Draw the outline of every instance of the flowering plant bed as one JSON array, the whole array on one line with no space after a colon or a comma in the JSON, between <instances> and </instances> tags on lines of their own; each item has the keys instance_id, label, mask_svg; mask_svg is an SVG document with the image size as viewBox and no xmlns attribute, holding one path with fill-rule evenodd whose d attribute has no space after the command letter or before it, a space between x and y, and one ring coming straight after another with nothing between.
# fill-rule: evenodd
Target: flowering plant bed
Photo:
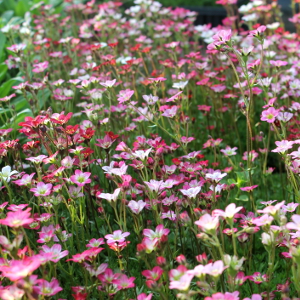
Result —
<instances>
[{"instance_id":1,"label":"flowering plant bed","mask_svg":"<svg viewBox=\"0 0 300 300\"><path fill-rule=\"evenodd\" d=\"M0 299L13 299L190 299L221 300L299 299L300 295L300 195L299 68L299 35L285 31L276 2L254 1L237 9L235 0L219 1L229 13L222 26L213 28L210 24L194 26L195 13L181 8L164 8L157 2L150 0L135 0L135 5L123 11L119 2L73 4L71 0L59 6L43 5L33 7L34 16L28 12L23 19L8 20L1 30L6 39L5 63L0 66L0 123L0 189L0 274L1 278ZM299 15L295 3L295 14L291 19L299 32ZM244 15L238 24L238 13Z\"/></svg>"}]
</instances>

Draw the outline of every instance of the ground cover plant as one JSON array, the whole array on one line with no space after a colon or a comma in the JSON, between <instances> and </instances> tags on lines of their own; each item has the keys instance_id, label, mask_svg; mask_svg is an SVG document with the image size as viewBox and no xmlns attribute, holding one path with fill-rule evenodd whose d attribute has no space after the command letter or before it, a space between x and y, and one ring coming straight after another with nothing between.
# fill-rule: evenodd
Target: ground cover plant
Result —
<instances>
[{"instance_id":1,"label":"ground cover plant","mask_svg":"<svg viewBox=\"0 0 300 300\"><path fill-rule=\"evenodd\" d=\"M121 2L97 3L93 1L84 3L67 1L59 5L37 3L21 18L6 13L2 23L0 42L1 57L6 59L0 67L0 125L0 199L0 252L0 299L165 299L247 300L300 298L300 195L299 68L300 43L298 34L285 32L276 1L253 1L238 8L235 0L216 1L224 6L229 15L221 25L213 29L210 24L194 26L195 13L181 8L163 8L159 2L149 0L135 0L135 5L124 10ZM293 1L294 16L290 19L299 33L299 5Z\"/></svg>"}]
</instances>

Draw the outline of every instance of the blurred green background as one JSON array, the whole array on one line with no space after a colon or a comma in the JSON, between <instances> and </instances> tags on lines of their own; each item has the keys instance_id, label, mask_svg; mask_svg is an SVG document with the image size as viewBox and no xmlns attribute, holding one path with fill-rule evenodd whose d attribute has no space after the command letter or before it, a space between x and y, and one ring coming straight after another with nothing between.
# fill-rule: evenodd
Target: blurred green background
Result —
<instances>
[{"instance_id":1,"label":"blurred green background","mask_svg":"<svg viewBox=\"0 0 300 300\"><path fill-rule=\"evenodd\" d=\"M4 13L6 11L14 11L14 15L23 16L25 12L29 10L31 6L42 1L40 0L0 0L0 14ZM215 0L157 0L165 6L169 7L170 6L174 7L179 6L215 6ZM52 4L56 7L65 1L59 0L42 0L46 4ZM133 5L133 0L120 0L127 5ZM97 0L97 3L105 2ZM88 0L84 1L88 3Z\"/></svg>"}]
</instances>

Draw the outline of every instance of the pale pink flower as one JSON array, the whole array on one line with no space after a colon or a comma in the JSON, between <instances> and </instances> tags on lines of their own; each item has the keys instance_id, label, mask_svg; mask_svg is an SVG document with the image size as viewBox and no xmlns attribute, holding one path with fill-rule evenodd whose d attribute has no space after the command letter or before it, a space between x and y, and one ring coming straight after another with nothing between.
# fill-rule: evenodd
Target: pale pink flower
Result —
<instances>
[{"instance_id":1,"label":"pale pink flower","mask_svg":"<svg viewBox=\"0 0 300 300\"><path fill-rule=\"evenodd\" d=\"M222 260L220 260L213 263L210 263L204 266L204 271L205 273L214 277L219 277L227 267L225 266Z\"/></svg>"},{"instance_id":2,"label":"pale pink flower","mask_svg":"<svg viewBox=\"0 0 300 300\"><path fill-rule=\"evenodd\" d=\"M283 205L282 208L283 211L286 212L294 212L299 205L299 203L288 203L287 205Z\"/></svg>"},{"instance_id":3,"label":"pale pink flower","mask_svg":"<svg viewBox=\"0 0 300 300\"><path fill-rule=\"evenodd\" d=\"M202 231L206 233L214 233L217 229L219 225L219 217L217 216L212 217L212 216L208 214L204 214L206 215L201 216L199 220L194 223L198 226L199 226Z\"/></svg>"},{"instance_id":4,"label":"pale pink flower","mask_svg":"<svg viewBox=\"0 0 300 300\"><path fill-rule=\"evenodd\" d=\"M297 151L294 151L289 154L291 156L292 156L293 159L300 159L300 146Z\"/></svg>"},{"instance_id":5,"label":"pale pink flower","mask_svg":"<svg viewBox=\"0 0 300 300\"><path fill-rule=\"evenodd\" d=\"M97 194L97 197L102 199L106 199L109 202L113 201L114 202L116 201L118 197L121 190L120 188L117 188L114 192L113 194L105 193L101 193Z\"/></svg>"},{"instance_id":6,"label":"pale pink flower","mask_svg":"<svg viewBox=\"0 0 300 300\"><path fill-rule=\"evenodd\" d=\"M168 109L165 109L162 115L163 116L170 118L172 118L176 115L178 108L179 107L175 105L170 108Z\"/></svg>"},{"instance_id":7,"label":"pale pink flower","mask_svg":"<svg viewBox=\"0 0 300 300\"><path fill-rule=\"evenodd\" d=\"M120 242L118 243L124 242L126 237L130 235L130 233L128 232L124 232L124 234L121 230L117 230L113 232L113 234L104 235L107 240L108 245L110 243Z\"/></svg>"},{"instance_id":8,"label":"pale pink flower","mask_svg":"<svg viewBox=\"0 0 300 300\"><path fill-rule=\"evenodd\" d=\"M41 196L46 196L50 195L51 191L53 185L49 183L47 184L46 184L42 182L38 182L35 188L31 188L30 191L34 192L34 194L36 197Z\"/></svg>"},{"instance_id":9,"label":"pale pink flower","mask_svg":"<svg viewBox=\"0 0 300 300\"><path fill-rule=\"evenodd\" d=\"M221 171L217 170L210 174L210 173L205 174L205 178L210 180L216 182L216 183L222 180L223 178L224 177L228 175L225 173L221 173Z\"/></svg>"},{"instance_id":10,"label":"pale pink flower","mask_svg":"<svg viewBox=\"0 0 300 300\"><path fill-rule=\"evenodd\" d=\"M69 251L68 250L60 251L62 250L62 246L59 244L55 244L50 247L46 245L44 245L43 244L42 249L40 252L41 255L45 254L49 254L46 256L47 260L47 261L51 261L55 263L56 263L62 258L68 255L69 253Z\"/></svg>"},{"instance_id":11,"label":"pale pink flower","mask_svg":"<svg viewBox=\"0 0 300 300\"><path fill-rule=\"evenodd\" d=\"M44 61L46 62L39 63L32 65L35 67L32 70L32 72L36 73L40 73L45 71L48 67L49 63L48 61Z\"/></svg>"},{"instance_id":12,"label":"pale pink flower","mask_svg":"<svg viewBox=\"0 0 300 300\"><path fill-rule=\"evenodd\" d=\"M82 171L78 169L76 170L75 171L75 175L72 175L70 178L71 181L76 184L80 187L82 187L86 184L90 183L92 181L89 178L91 174L90 172L82 172Z\"/></svg>"},{"instance_id":13,"label":"pale pink flower","mask_svg":"<svg viewBox=\"0 0 300 300\"><path fill-rule=\"evenodd\" d=\"M245 298L242 300L262 300L262 299L261 295L257 294L254 294L250 297L252 298Z\"/></svg>"},{"instance_id":14,"label":"pale pink flower","mask_svg":"<svg viewBox=\"0 0 300 300\"><path fill-rule=\"evenodd\" d=\"M187 273L183 275L177 280L170 280L170 283L169 288L172 289L176 289L182 291L186 291L189 289L190 285L191 282L194 276L193 274L187 272Z\"/></svg>"},{"instance_id":15,"label":"pale pink flower","mask_svg":"<svg viewBox=\"0 0 300 300\"><path fill-rule=\"evenodd\" d=\"M110 81L108 80L104 82L99 82L99 84L107 88L111 88L115 85L116 81L116 79Z\"/></svg>"},{"instance_id":16,"label":"pale pink flower","mask_svg":"<svg viewBox=\"0 0 300 300\"><path fill-rule=\"evenodd\" d=\"M144 208L144 207L148 204L142 200L137 201L131 200L130 202L129 200L128 206L134 214L139 214Z\"/></svg>"},{"instance_id":17,"label":"pale pink flower","mask_svg":"<svg viewBox=\"0 0 300 300\"><path fill-rule=\"evenodd\" d=\"M275 61L274 60L270 60L270 64L276 67L279 67L287 65L288 63L287 61L283 61L279 60Z\"/></svg>"},{"instance_id":18,"label":"pale pink flower","mask_svg":"<svg viewBox=\"0 0 300 300\"><path fill-rule=\"evenodd\" d=\"M25 293L26 292L22 289L20 289L15 285L11 285L13 286L6 286L5 288L1 288L0 291L0 298L3 300L21 300L23 297Z\"/></svg>"},{"instance_id":19,"label":"pale pink flower","mask_svg":"<svg viewBox=\"0 0 300 300\"><path fill-rule=\"evenodd\" d=\"M45 158L47 158L47 156L45 155L40 155L36 157L30 157L25 159L28 160L34 163L34 164L38 164L37 165L42 163Z\"/></svg>"},{"instance_id":20,"label":"pale pink flower","mask_svg":"<svg viewBox=\"0 0 300 300\"><path fill-rule=\"evenodd\" d=\"M236 207L236 205L235 203L231 203L226 207L225 211L223 211L219 209L214 210L213 212L213 216L219 216L223 217L227 219L233 219L235 214L236 214L244 207Z\"/></svg>"},{"instance_id":21,"label":"pale pink flower","mask_svg":"<svg viewBox=\"0 0 300 300\"><path fill-rule=\"evenodd\" d=\"M120 102L118 103L122 103L130 100L130 99L133 95L134 94L134 90L127 89L125 90L121 90L117 96L118 98L116 99Z\"/></svg>"},{"instance_id":22,"label":"pale pink flower","mask_svg":"<svg viewBox=\"0 0 300 300\"><path fill-rule=\"evenodd\" d=\"M272 150L272 152L274 152L285 153L287 150L292 148L294 143L293 141L283 140L281 141L276 141L275 143L277 147L276 149Z\"/></svg>"},{"instance_id":23,"label":"pale pink flower","mask_svg":"<svg viewBox=\"0 0 300 300\"><path fill-rule=\"evenodd\" d=\"M261 36L266 29L267 27L263 25L259 26L257 29L250 31L249 36L253 36L256 37Z\"/></svg>"},{"instance_id":24,"label":"pale pink flower","mask_svg":"<svg viewBox=\"0 0 300 300\"><path fill-rule=\"evenodd\" d=\"M165 228L163 224L161 224L156 227L155 231L154 231L150 229L144 229L143 231L143 235L151 240L156 239L160 240L163 236L167 236L169 234L170 230L166 228Z\"/></svg>"},{"instance_id":25,"label":"pale pink flower","mask_svg":"<svg viewBox=\"0 0 300 300\"><path fill-rule=\"evenodd\" d=\"M121 167L119 168L114 168L114 166L115 162L111 162L110 166L105 166L101 168L105 171L104 173L112 175L115 175L120 176L125 175L128 167L125 163L121 165ZM120 166L120 164L118 165Z\"/></svg>"},{"instance_id":26,"label":"pale pink flower","mask_svg":"<svg viewBox=\"0 0 300 300\"><path fill-rule=\"evenodd\" d=\"M257 226L271 225L271 224L274 219L273 217L268 215L269 214L264 214L262 217L251 220L253 221L251 222Z\"/></svg>"},{"instance_id":27,"label":"pale pink flower","mask_svg":"<svg viewBox=\"0 0 300 300\"><path fill-rule=\"evenodd\" d=\"M291 218L293 222L290 222L286 224L286 228L291 229L289 230L293 230L300 231L300 215L296 215L296 214L291 217Z\"/></svg>"},{"instance_id":28,"label":"pale pink flower","mask_svg":"<svg viewBox=\"0 0 300 300\"><path fill-rule=\"evenodd\" d=\"M201 188L199 185L198 187L186 189L182 189L180 190L182 194L186 196L191 199L195 199L198 194L201 190Z\"/></svg>"},{"instance_id":29,"label":"pale pink flower","mask_svg":"<svg viewBox=\"0 0 300 300\"><path fill-rule=\"evenodd\" d=\"M227 145L225 149L221 149L220 152L221 152L226 156L233 156L237 154L236 151L236 150L239 148L235 147L232 148L228 146Z\"/></svg>"},{"instance_id":30,"label":"pale pink flower","mask_svg":"<svg viewBox=\"0 0 300 300\"><path fill-rule=\"evenodd\" d=\"M267 206L262 210L257 210L258 213L268 214L274 216L278 213L285 203L285 201L281 201L283 202L278 203L274 206L271 205Z\"/></svg>"}]
</instances>

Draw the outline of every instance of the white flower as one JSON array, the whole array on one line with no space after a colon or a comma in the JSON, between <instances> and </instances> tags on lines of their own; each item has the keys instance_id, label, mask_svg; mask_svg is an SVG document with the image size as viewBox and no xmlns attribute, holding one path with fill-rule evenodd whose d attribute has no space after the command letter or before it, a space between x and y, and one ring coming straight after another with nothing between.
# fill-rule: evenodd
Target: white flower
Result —
<instances>
[{"instance_id":1,"label":"white flower","mask_svg":"<svg viewBox=\"0 0 300 300\"><path fill-rule=\"evenodd\" d=\"M202 188L198 186L198 187L186 189L182 189L180 190L182 194L188 197L189 198L194 199L200 191L201 189Z\"/></svg>"},{"instance_id":2,"label":"white flower","mask_svg":"<svg viewBox=\"0 0 300 300\"><path fill-rule=\"evenodd\" d=\"M2 179L4 181L8 182L10 181L10 177L15 174L19 174L18 173L16 170L12 171L11 172L11 168L10 166L7 166L3 167L1 172L0 173L0 179Z\"/></svg>"},{"instance_id":3,"label":"white flower","mask_svg":"<svg viewBox=\"0 0 300 300\"><path fill-rule=\"evenodd\" d=\"M188 81L180 81L182 82L174 83L172 87L180 90L183 90L184 88L188 83Z\"/></svg>"},{"instance_id":4,"label":"white flower","mask_svg":"<svg viewBox=\"0 0 300 300\"><path fill-rule=\"evenodd\" d=\"M138 150L132 153L133 156L138 158L142 160L142 161L146 159L146 157L147 159L152 149L151 147L150 149L146 150Z\"/></svg>"}]
</instances>

